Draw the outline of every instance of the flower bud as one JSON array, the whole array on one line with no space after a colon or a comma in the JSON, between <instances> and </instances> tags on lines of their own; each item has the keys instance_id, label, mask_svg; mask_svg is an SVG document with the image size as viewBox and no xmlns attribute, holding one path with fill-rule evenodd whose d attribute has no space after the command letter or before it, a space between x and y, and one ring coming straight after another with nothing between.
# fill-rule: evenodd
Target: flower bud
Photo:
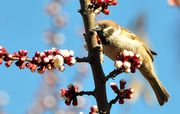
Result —
<instances>
[{"instance_id":1,"label":"flower bud","mask_svg":"<svg viewBox=\"0 0 180 114\"><path fill-rule=\"evenodd\" d=\"M46 69L46 67L45 66L41 66L41 67L37 69L37 72L40 74L44 73Z\"/></svg>"},{"instance_id":2,"label":"flower bud","mask_svg":"<svg viewBox=\"0 0 180 114\"><path fill-rule=\"evenodd\" d=\"M109 15L110 11L110 10L105 8L105 10L104 8L102 12L107 15Z\"/></svg>"},{"instance_id":3,"label":"flower bud","mask_svg":"<svg viewBox=\"0 0 180 114\"><path fill-rule=\"evenodd\" d=\"M62 56L66 58L70 56L71 53L72 54L72 52L70 53L68 50L60 50L59 52Z\"/></svg>"},{"instance_id":4,"label":"flower bud","mask_svg":"<svg viewBox=\"0 0 180 114\"><path fill-rule=\"evenodd\" d=\"M52 68L51 64L47 64L46 66L48 70L51 70Z\"/></svg>"},{"instance_id":5,"label":"flower bud","mask_svg":"<svg viewBox=\"0 0 180 114\"><path fill-rule=\"evenodd\" d=\"M56 55L54 58L54 66L57 68L61 67L64 63L64 58L60 55Z\"/></svg>"},{"instance_id":6,"label":"flower bud","mask_svg":"<svg viewBox=\"0 0 180 114\"><path fill-rule=\"evenodd\" d=\"M48 63L49 62L49 58L48 57L44 57L43 60L44 63Z\"/></svg>"},{"instance_id":7,"label":"flower bud","mask_svg":"<svg viewBox=\"0 0 180 114\"><path fill-rule=\"evenodd\" d=\"M129 52L126 50L125 49L122 53L123 57L125 57L129 56Z\"/></svg>"},{"instance_id":8,"label":"flower bud","mask_svg":"<svg viewBox=\"0 0 180 114\"><path fill-rule=\"evenodd\" d=\"M40 52L40 57L42 58L46 57L46 54L44 52Z\"/></svg>"},{"instance_id":9,"label":"flower bud","mask_svg":"<svg viewBox=\"0 0 180 114\"><path fill-rule=\"evenodd\" d=\"M40 52L38 51L35 52L35 57L40 57Z\"/></svg>"},{"instance_id":10,"label":"flower bud","mask_svg":"<svg viewBox=\"0 0 180 114\"><path fill-rule=\"evenodd\" d=\"M122 61L115 61L114 66L118 69L122 68L123 64Z\"/></svg>"},{"instance_id":11,"label":"flower bud","mask_svg":"<svg viewBox=\"0 0 180 114\"><path fill-rule=\"evenodd\" d=\"M119 89L118 88L116 83L112 83L111 81L110 85L114 92L117 93Z\"/></svg>"},{"instance_id":12,"label":"flower bud","mask_svg":"<svg viewBox=\"0 0 180 114\"><path fill-rule=\"evenodd\" d=\"M119 102L119 104L124 104L124 99L120 99Z\"/></svg>"},{"instance_id":13,"label":"flower bud","mask_svg":"<svg viewBox=\"0 0 180 114\"><path fill-rule=\"evenodd\" d=\"M52 54L53 53L52 50L45 50L45 53L47 56Z\"/></svg>"},{"instance_id":14,"label":"flower bud","mask_svg":"<svg viewBox=\"0 0 180 114\"><path fill-rule=\"evenodd\" d=\"M33 64L31 65L34 65L30 68L31 72L35 72L37 68L37 65Z\"/></svg>"},{"instance_id":15,"label":"flower bud","mask_svg":"<svg viewBox=\"0 0 180 114\"><path fill-rule=\"evenodd\" d=\"M74 51L72 50L69 51L70 56L74 56Z\"/></svg>"},{"instance_id":16,"label":"flower bud","mask_svg":"<svg viewBox=\"0 0 180 114\"><path fill-rule=\"evenodd\" d=\"M128 94L127 97L127 99L131 99L133 96L133 94Z\"/></svg>"},{"instance_id":17,"label":"flower bud","mask_svg":"<svg viewBox=\"0 0 180 114\"><path fill-rule=\"evenodd\" d=\"M11 65L13 61L11 60L10 60L6 62L5 65L6 67L10 67L10 65Z\"/></svg>"},{"instance_id":18,"label":"flower bud","mask_svg":"<svg viewBox=\"0 0 180 114\"><path fill-rule=\"evenodd\" d=\"M127 61L124 61L123 65L125 69L127 69L131 67L131 63Z\"/></svg>"},{"instance_id":19,"label":"flower bud","mask_svg":"<svg viewBox=\"0 0 180 114\"><path fill-rule=\"evenodd\" d=\"M98 107L95 105L90 108L90 109L92 113L98 113Z\"/></svg>"},{"instance_id":20,"label":"flower bud","mask_svg":"<svg viewBox=\"0 0 180 114\"><path fill-rule=\"evenodd\" d=\"M20 50L18 51L19 55L24 56L28 55L27 54L27 50Z\"/></svg>"},{"instance_id":21,"label":"flower bud","mask_svg":"<svg viewBox=\"0 0 180 114\"><path fill-rule=\"evenodd\" d=\"M78 105L77 98L74 98L72 102L73 106L77 106Z\"/></svg>"},{"instance_id":22,"label":"flower bud","mask_svg":"<svg viewBox=\"0 0 180 114\"><path fill-rule=\"evenodd\" d=\"M63 72L65 69L64 65L63 65L59 67L59 71Z\"/></svg>"},{"instance_id":23,"label":"flower bud","mask_svg":"<svg viewBox=\"0 0 180 114\"><path fill-rule=\"evenodd\" d=\"M126 84L126 80L125 79L121 79L120 82L120 88L123 89L124 89Z\"/></svg>"},{"instance_id":24,"label":"flower bud","mask_svg":"<svg viewBox=\"0 0 180 114\"><path fill-rule=\"evenodd\" d=\"M69 57L67 58L66 59L66 64L68 64L70 66L74 65L76 63L76 59L73 57Z\"/></svg>"},{"instance_id":25,"label":"flower bud","mask_svg":"<svg viewBox=\"0 0 180 114\"><path fill-rule=\"evenodd\" d=\"M105 3L105 0L97 0L98 4L102 5L103 4Z\"/></svg>"},{"instance_id":26,"label":"flower bud","mask_svg":"<svg viewBox=\"0 0 180 114\"><path fill-rule=\"evenodd\" d=\"M111 5L117 5L118 1L117 0L113 0L113 2L111 2Z\"/></svg>"},{"instance_id":27,"label":"flower bud","mask_svg":"<svg viewBox=\"0 0 180 114\"><path fill-rule=\"evenodd\" d=\"M33 67L33 64L29 62L30 63L26 63L26 67L30 69L31 68Z\"/></svg>"},{"instance_id":28,"label":"flower bud","mask_svg":"<svg viewBox=\"0 0 180 114\"><path fill-rule=\"evenodd\" d=\"M125 73L130 73L131 71L131 69L130 68L126 68L125 71Z\"/></svg>"},{"instance_id":29,"label":"flower bud","mask_svg":"<svg viewBox=\"0 0 180 114\"><path fill-rule=\"evenodd\" d=\"M26 66L25 62L24 64L23 62L19 67L20 69L24 69Z\"/></svg>"},{"instance_id":30,"label":"flower bud","mask_svg":"<svg viewBox=\"0 0 180 114\"><path fill-rule=\"evenodd\" d=\"M128 94L131 94L135 92L136 91L132 88L129 88L128 90Z\"/></svg>"},{"instance_id":31,"label":"flower bud","mask_svg":"<svg viewBox=\"0 0 180 114\"><path fill-rule=\"evenodd\" d=\"M66 89L61 89L60 92L61 97L65 96L65 95L67 91Z\"/></svg>"},{"instance_id":32,"label":"flower bud","mask_svg":"<svg viewBox=\"0 0 180 114\"><path fill-rule=\"evenodd\" d=\"M0 58L0 64L2 64L3 60L4 59Z\"/></svg>"},{"instance_id":33,"label":"flower bud","mask_svg":"<svg viewBox=\"0 0 180 114\"><path fill-rule=\"evenodd\" d=\"M129 55L131 58L134 57L135 54L133 53L135 52L129 51Z\"/></svg>"}]
</instances>

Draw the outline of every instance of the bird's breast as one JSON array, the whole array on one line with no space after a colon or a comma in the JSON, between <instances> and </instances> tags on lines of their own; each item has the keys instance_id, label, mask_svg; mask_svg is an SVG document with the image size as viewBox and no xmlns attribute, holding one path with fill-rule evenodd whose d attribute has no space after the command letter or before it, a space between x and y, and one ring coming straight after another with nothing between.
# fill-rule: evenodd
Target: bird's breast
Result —
<instances>
[{"instance_id":1,"label":"bird's breast","mask_svg":"<svg viewBox=\"0 0 180 114\"><path fill-rule=\"evenodd\" d=\"M121 52L120 49L112 45L103 45L103 50L106 56L108 56L110 59L115 60L116 60L116 58L119 52L120 53Z\"/></svg>"}]
</instances>

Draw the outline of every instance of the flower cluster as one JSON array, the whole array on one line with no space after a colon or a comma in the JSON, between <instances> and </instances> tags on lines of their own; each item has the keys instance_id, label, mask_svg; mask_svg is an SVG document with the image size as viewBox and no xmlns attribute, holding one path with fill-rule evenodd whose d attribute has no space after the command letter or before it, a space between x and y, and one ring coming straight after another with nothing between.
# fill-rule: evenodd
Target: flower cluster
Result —
<instances>
[{"instance_id":1,"label":"flower cluster","mask_svg":"<svg viewBox=\"0 0 180 114\"><path fill-rule=\"evenodd\" d=\"M126 81L122 79L121 81L120 79L120 88L119 90L116 83L111 83L110 85L113 90L118 96L119 102L120 104L124 104L124 99L130 99L134 96L132 94L135 92L134 89L130 88L129 89L125 89Z\"/></svg>"},{"instance_id":2,"label":"flower cluster","mask_svg":"<svg viewBox=\"0 0 180 114\"><path fill-rule=\"evenodd\" d=\"M134 73L136 70L136 69L140 67L142 63L142 58L140 54L136 53L135 53L131 51L124 50L119 56L118 55L114 65L116 68L121 70L127 73L131 73L130 72Z\"/></svg>"},{"instance_id":3,"label":"flower cluster","mask_svg":"<svg viewBox=\"0 0 180 114\"><path fill-rule=\"evenodd\" d=\"M38 73L43 73L47 70L46 69L50 70L58 68L57 69L61 70L59 71L64 71L65 69L64 64L66 64L70 66L76 63L76 61L74 57L73 58L74 53L73 51L65 50L58 50L57 48L53 48L50 50L46 50L43 52L36 51L35 55L31 58L33 59L28 58L27 53L28 53L27 50L21 50L12 54L8 53L4 47L0 46L0 64L2 64L3 60L6 62L6 64L5 62L6 67L10 67L10 66L16 59L16 66L17 66L21 69L28 68L33 72L35 72L37 68Z\"/></svg>"},{"instance_id":4,"label":"flower cluster","mask_svg":"<svg viewBox=\"0 0 180 114\"><path fill-rule=\"evenodd\" d=\"M180 6L180 0L168 0L168 4L171 6Z\"/></svg>"},{"instance_id":5,"label":"flower cluster","mask_svg":"<svg viewBox=\"0 0 180 114\"><path fill-rule=\"evenodd\" d=\"M74 64L75 64L76 61L74 57L73 56L74 52L73 51L63 50L58 50L57 48L53 48L50 50L46 50L43 52L41 52L37 51L31 62L27 63L27 67L33 71L34 71L34 70L33 66L36 65L41 66L38 68L38 72L41 73L43 73L46 69L47 68L49 70L57 68L61 71L64 71L65 69L64 63L68 64L70 66Z\"/></svg>"},{"instance_id":6,"label":"flower cluster","mask_svg":"<svg viewBox=\"0 0 180 114\"><path fill-rule=\"evenodd\" d=\"M17 52L12 53L14 54L8 54L7 58L8 60L5 65L8 67L10 67L11 63L12 65L13 60L10 59L12 58L17 58L19 59L15 62L16 66L17 66L21 69L23 69L27 66L25 66L25 62L27 57L27 52L28 54L27 50L20 50Z\"/></svg>"},{"instance_id":7,"label":"flower cluster","mask_svg":"<svg viewBox=\"0 0 180 114\"><path fill-rule=\"evenodd\" d=\"M89 114L97 114L98 112L98 107L95 105L91 107L90 109L91 113L90 111Z\"/></svg>"},{"instance_id":8,"label":"flower cluster","mask_svg":"<svg viewBox=\"0 0 180 114\"><path fill-rule=\"evenodd\" d=\"M60 92L61 98L62 96L65 101L65 104L68 105L70 105L72 103L73 106L77 106L78 104L77 97L76 93L78 92L78 87L71 84L68 86L68 89L61 89Z\"/></svg>"},{"instance_id":9,"label":"flower cluster","mask_svg":"<svg viewBox=\"0 0 180 114\"><path fill-rule=\"evenodd\" d=\"M1 46L0 47L0 64L2 64L4 56L6 56L7 52L5 48Z\"/></svg>"},{"instance_id":10,"label":"flower cluster","mask_svg":"<svg viewBox=\"0 0 180 114\"><path fill-rule=\"evenodd\" d=\"M100 8L98 7L102 7L102 10L101 10L104 14L108 15L110 13L110 9L109 11L108 6L114 5L112 6L117 5L118 1L116 0L91 0L91 3L94 5L95 9Z\"/></svg>"},{"instance_id":11,"label":"flower cluster","mask_svg":"<svg viewBox=\"0 0 180 114\"><path fill-rule=\"evenodd\" d=\"M12 54L8 53L4 47L0 46L0 64L2 64L3 60L6 62L6 64L5 62L6 67L11 67L9 66L13 63L13 59L17 59L16 63L15 64L21 69L25 68L24 60L25 61L27 57L27 51L25 50L21 50Z\"/></svg>"}]
</instances>

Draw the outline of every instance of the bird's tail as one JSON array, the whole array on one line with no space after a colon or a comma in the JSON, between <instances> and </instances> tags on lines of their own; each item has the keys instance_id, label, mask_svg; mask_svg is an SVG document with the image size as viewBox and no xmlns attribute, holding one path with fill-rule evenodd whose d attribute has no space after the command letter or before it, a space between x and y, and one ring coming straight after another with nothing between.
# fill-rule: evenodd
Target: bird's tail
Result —
<instances>
[{"instance_id":1,"label":"bird's tail","mask_svg":"<svg viewBox=\"0 0 180 114\"><path fill-rule=\"evenodd\" d=\"M146 69L147 67L145 68L141 68L140 71L150 84L154 91L158 101L161 106L168 101L169 95L169 94L166 89L162 84L160 80L158 78L153 69L149 70L151 69Z\"/></svg>"}]
</instances>

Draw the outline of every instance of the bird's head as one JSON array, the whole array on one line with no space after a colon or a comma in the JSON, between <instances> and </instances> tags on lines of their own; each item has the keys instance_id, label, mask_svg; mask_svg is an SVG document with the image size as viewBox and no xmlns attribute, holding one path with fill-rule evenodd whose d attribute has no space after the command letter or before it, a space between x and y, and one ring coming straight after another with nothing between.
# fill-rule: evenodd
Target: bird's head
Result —
<instances>
[{"instance_id":1,"label":"bird's head","mask_svg":"<svg viewBox=\"0 0 180 114\"><path fill-rule=\"evenodd\" d=\"M109 45L109 39L113 37L115 37L119 35L121 31L121 28L118 24L111 20L102 20L98 22L97 22L93 28L92 30L97 32L97 33L100 38L102 43L107 45L108 43Z\"/></svg>"}]
</instances>

